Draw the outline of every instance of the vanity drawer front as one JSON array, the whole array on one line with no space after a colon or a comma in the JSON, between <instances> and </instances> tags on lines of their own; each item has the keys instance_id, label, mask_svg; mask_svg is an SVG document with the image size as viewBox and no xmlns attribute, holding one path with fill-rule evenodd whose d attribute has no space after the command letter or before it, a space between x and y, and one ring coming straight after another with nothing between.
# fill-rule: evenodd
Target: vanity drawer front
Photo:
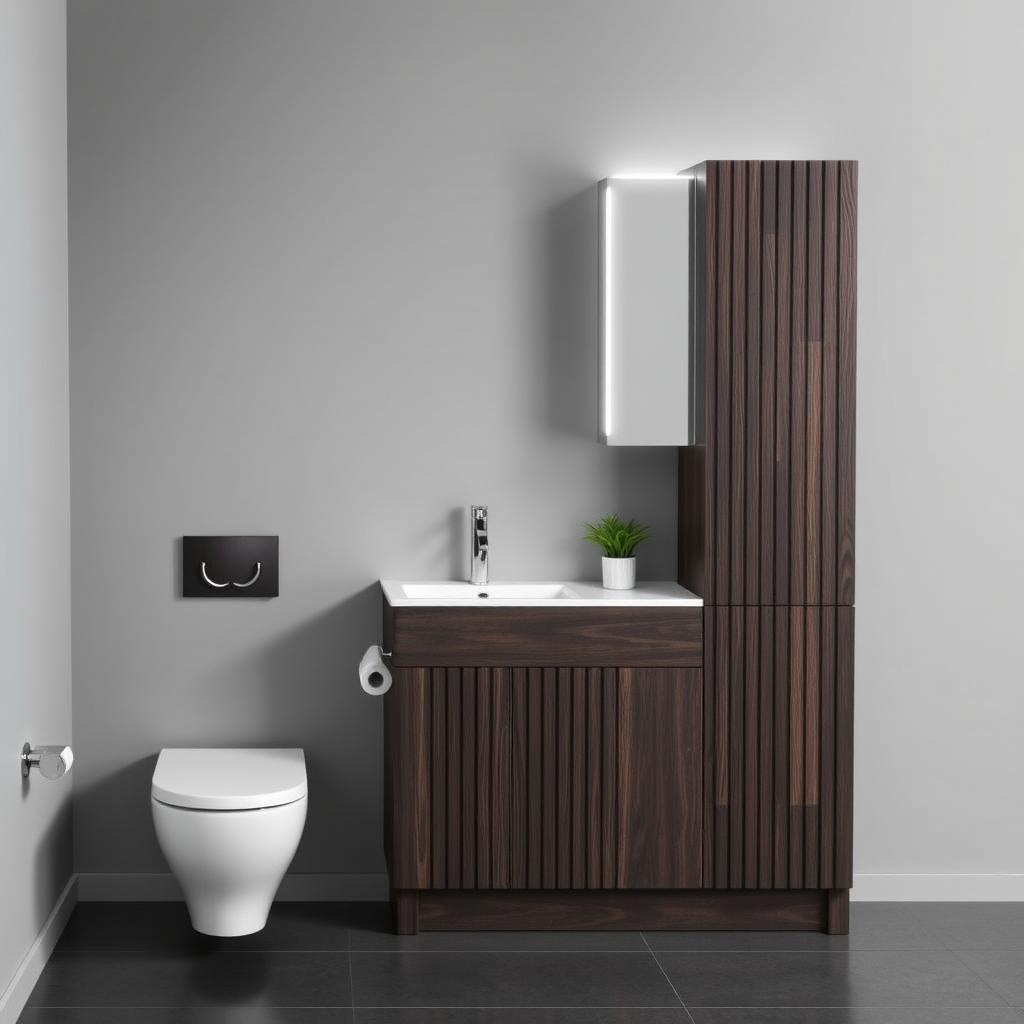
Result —
<instances>
[{"instance_id":1,"label":"vanity drawer front","mask_svg":"<svg viewBox=\"0 0 1024 1024\"><path fill-rule=\"evenodd\" d=\"M544 666L550 667L623 665L659 667L700 667L703 653L703 615L700 607L604 608L499 607L485 608L394 608L384 605L385 648L392 651L394 666L470 666L493 667Z\"/></svg>"}]
</instances>

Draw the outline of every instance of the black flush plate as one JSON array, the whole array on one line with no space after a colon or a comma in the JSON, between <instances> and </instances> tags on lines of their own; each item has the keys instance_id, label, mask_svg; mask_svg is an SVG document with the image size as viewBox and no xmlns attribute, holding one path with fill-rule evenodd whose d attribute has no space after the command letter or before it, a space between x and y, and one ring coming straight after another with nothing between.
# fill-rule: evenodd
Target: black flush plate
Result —
<instances>
[{"instance_id":1,"label":"black flush plate","mask_svg":"<svg viewBox=\"0 0 1024 1024\"><path fill-rule=\"evenodd\" d=\"M278 596L278 536L186 536L182 538L182 597L243 598L266 598Z\"/></svg>"}]
</instances>

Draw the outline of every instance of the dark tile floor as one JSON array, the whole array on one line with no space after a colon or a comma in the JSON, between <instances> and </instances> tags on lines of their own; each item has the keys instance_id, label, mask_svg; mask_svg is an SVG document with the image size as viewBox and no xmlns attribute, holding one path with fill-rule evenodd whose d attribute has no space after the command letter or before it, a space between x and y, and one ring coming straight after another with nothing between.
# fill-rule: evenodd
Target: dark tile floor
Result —
<instances>
[{"instance_id":1,"label":"dark tile floor","mask_svg":"<svg viewBox=\"0 0 1024 1024\"><path fill-rule=\"evenodd\" d=\"M79 904L21 1019L22 1024L329 1024L739 1024L1024 1024L1024 904L853 904L849 937L791 933L430 933L414 937L393 936L385 904L277 904L265 931L238 940L214 940L192 932L182 904Z\"/></svg>"}]
</instances>

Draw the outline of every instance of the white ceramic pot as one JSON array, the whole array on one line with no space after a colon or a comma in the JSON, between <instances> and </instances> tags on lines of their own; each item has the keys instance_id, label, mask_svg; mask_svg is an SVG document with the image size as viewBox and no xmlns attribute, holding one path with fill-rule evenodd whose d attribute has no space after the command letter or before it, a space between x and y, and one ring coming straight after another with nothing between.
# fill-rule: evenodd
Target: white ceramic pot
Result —
<instances>
[{"instance_id":1,"label":"white ceramic pot","mask_svg":"<svg viewBox=\"0 0 1024 1024\"><path fill-rule=\"evenodd\" d=\"M603 585L604 589L625 590L634 589L636 578L636 557L620 558L602 557L602 565Z\"/></svg>"}]
</instances>

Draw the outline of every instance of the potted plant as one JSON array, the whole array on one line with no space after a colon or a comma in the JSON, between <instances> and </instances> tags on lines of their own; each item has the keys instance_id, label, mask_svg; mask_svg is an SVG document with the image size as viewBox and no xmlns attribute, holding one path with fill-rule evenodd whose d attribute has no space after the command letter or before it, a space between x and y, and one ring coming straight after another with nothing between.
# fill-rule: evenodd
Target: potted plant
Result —
<instances>
[{"instance_id":1,"label":"potted plant","mask_svg":"<svg viewBox=\"0 0 1024 1024\"><path fill-rule=\"evenodd\" d=\"M626 521L616 514L611 514L594 523L586 523L585 539L601 547L604 553L602 560L603 587L607 589L625 590L634 588L636 576L636 561L634 554L636 547L649 536L649 527L633 519Z\"/></svg>"}]
</instances>

